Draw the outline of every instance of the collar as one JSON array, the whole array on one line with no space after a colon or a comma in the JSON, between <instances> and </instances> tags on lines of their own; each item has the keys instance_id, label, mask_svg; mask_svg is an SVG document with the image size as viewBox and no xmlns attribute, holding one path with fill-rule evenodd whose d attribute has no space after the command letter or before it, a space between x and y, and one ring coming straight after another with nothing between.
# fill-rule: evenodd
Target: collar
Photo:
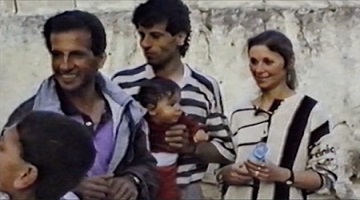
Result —
<instances>
[{"instance_id":1,"label":"collar","mask_svg":"<svg viewBox=\"0 0 360 200\"><path fill-rule=\"evenodd\" d=\"M253 107L255 110L255 115L258 115L260 113L266 113L270 115L274 113L278 108L284 100L282 99L274 99L269 109L270 110L265 110L257 106L256 106L254 102L252 102L253 106Z\"/></svg>"},{"instance_id":2,"label":"collar","mask_svg":"<svg viewBox=\"0 0 360 200\"><path fill-rule=\"evenodd\" d=\"M77 116L75 115L81 116L85 120L83 121L88 121L92 119L86 114L80 111L66 96L58 83L55 80L55 88L56 92L58 95L61 109L65 115L72 116ZM108 102L103 94L99 85L100 84L96 84L95 87L96 92L98 93L105 102L105 109L102 116L101 117L100 124L101 124L110 120L112 115L109 103Z\"/></svg>"},{"instance_id":3,"label":"collar","mask_svg":"<svg viewBox=\"0 0 360 200\"><path fill-rule=\"evenodd\" d=\"M304 95L297 92L295 94L290 96L283 99L274 99L268 111L266 111L262 109L257 106L256 105L255 101L257 100L255 99L251 100L251 103L254 109L255 109L255 113L257 114L261 112L263 112L269 114L273 114L279 107L282 103L291 101L295 100L299 97L304 96Z\"/></svg>"},{"instance_id":4,"label":"collar","mask_svg":"<svg viewBox=\"0 0 360 200\"><path fill-rule=\"evenodd\" d=\"M37 92L33 108L35 110L47 110L60 113L64 113L65 110L69 113L79 113L69 101L61 94L61 90L56 89L56 84L54 79L51 77L42 82ZM97 90L100 91L103 96L107 101L112 113L117 113L117 110L123 107L132 102L133 102L133 98L117 85L110 80L98 73L96 77ZM116 122L120 121L121 116L114 115L115 120ZM142 115L141 112L137 114ZM63 102L61 106L60 102ZM69 104L71 106L65 106Z\"/></svg>"},{"instance_id":5,"label":"collar","mask_svg":"<svg viewBox=\"0 0 360 200\"><path fill-rule=\"evenodd\" d=\"M190 78L192 73L191 67L186 63L183 63L184 67L184 72L183 77L180 81L176 82L182 89L186 84L188 82L188 78ZM146 64L145 67L146 74L146 78L150 79L155 77L156 76L152 66L148 64Z\"/></svg>"}]
</instances>

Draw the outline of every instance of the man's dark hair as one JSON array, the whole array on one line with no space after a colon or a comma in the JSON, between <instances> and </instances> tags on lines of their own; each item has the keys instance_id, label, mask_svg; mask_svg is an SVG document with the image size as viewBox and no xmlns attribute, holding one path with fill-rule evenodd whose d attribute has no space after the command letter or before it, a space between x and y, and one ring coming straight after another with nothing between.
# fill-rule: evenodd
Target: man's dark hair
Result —
<instances>
[{"instance_id":1,"label":"man's dark hair","mask_svg":"<svg viewBox=\"0 0 360 200\"><path fill-rule=\"evenodd\" d=\"M66 11L56 15L48 19L45 24L43 28L43 35L45 39L47 49L51 52L51 46L50 37L52 33L58 33L76 30L83 30L88 31L91 35L91 49L94 55L98 56L102 55L105 51L106 47L106 35L103 24L101 22L98 17L90 13L78 10L74 10L70 11Z\"/></svg>"},{"instance_id":2,"label":"man's dark hair","mask_svg":"<svg viewBox=\"0 0 360 200\"><path fill-rule=\"evenodd\" d=\"M169 79L159 78L161 77L156 77L154 78L146 81L142 83L142 85L136 98L145 109L148 105L152 105L156 106L159 101L164 98L168 98L171 97L178 92L181 92L181 89L176 83Z\"/></svg>"},{"instance_id":3,"label":"man's dark hair","mask_svg":"<svg viewBox=\"0 0 360 200\"><path fill-rule=\"evenodd\" d=\"M185 44L179 48L181 56L185 56L186 53L189 47L191 29L190 16L189 18L190 12L187 6L180 0L148 0L148 1L139 5L135 10L133 14L132 23L137 27L142 26L147 28L151 28L156 24L163 23L167 23L166 31L173 35L183 32L186 34Z\"/></svg>"},{"instance_id":4,"label":"man's dark hair","mask_svg":"<svg viewBox=\"0 0 360 200\"><path fill-rule=\"evenodd\" d=\"M56 113L45 111L33 111L22 119L16 126L19 137L19 141L22 147L22 153L21 157L27 162L37 167L38 171L38 176L35 185L35 197L39 200L59 199L69 191L76 187L91 167L94 161L96 152L90 131L83 125L67 117Z\"/></svg>"}]
</instances>

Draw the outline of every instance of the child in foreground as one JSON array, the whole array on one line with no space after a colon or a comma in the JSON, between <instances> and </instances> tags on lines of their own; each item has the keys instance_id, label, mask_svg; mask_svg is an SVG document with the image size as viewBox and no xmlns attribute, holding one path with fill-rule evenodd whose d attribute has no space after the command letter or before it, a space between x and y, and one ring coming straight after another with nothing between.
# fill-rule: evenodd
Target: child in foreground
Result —
<instances>
[{"instance_id":1,"label":"child in foreground","mask_svg":"<svg viewBox=\"0 0 360 200\"><path fill-rule=\"evenodd\" d=\"M77 185L86 174L94 162L96 152L92 140L91 134L85 126L67 117L56 113L44 111L33 111L13 126L5 128L1 135L0 140L0 199L25 200L58 200Z\"/></svg>"}]
</instances>

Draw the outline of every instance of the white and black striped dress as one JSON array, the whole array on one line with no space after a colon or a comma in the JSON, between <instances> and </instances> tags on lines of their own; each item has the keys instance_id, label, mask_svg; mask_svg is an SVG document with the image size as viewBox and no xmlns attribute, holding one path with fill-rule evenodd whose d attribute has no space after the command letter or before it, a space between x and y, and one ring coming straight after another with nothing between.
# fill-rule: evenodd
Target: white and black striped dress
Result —
<instances>
[{"instance_id":1,"label":"white and black striped dress","mask_svg":"<svg viewBox=\"0 0 360 200\"><path fill-rule=\"evenodd\" d=\"M337 165L335 154L335 148L321 142L322 136L330 133L329 116L320 106L317 101L305 95L299 93L282 100L275 100L268 112L256 108L250 100L245 102L232 112L231 119L231 128L233 135L233 141L237 155L236 160L237 163L242 163L247 160L255 145L262 141L266 142L269 148L267 159L276 165L291 169L295 172L310 169L314 170L322 176L323 183L317 194L320 193L329 193L330 189L337 178L335 172ZM294 187L290 187L283 183L265 183L255 179L249 184L242 186L230 186L225 195L225 199L306 199L311 197L307 191L300 190Z\"/></svg>"},{"instance_id":2,"label":"white and black striped dress","mask_svg":"<svg viewBox=\"0 0 360 200\"><path fill-rule=\"evenodd\" d=\"M201 123L206 124L213 143L224 157L230 160L234 160L235 157L232 144L227 121L223 113L223 106L219 86L217 82L214 78L198 73L187 65L186 64L184 76L181 82L178 83L182 89L182 98L180 103L185 113ZM114 75L113 80L116 83L130 94L136 96L138 93L140 87L139 85L144 81L155 77L154 71L150 65L143 65L138 67L118 72ZM207 168L207 164L202 163L200 160L192 156L180 156L178 160L178 174L177 183L181 185L186 185L198 181L202 179Z\"/></svg>"}]
</instances>

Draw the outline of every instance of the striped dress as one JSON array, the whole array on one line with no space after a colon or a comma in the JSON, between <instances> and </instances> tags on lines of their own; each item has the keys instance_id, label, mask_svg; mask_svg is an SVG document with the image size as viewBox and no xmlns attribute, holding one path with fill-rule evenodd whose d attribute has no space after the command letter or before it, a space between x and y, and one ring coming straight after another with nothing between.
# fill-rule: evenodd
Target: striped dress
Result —
<instances>
[{"instance_id":1,"label":"striped dress","mask_svg":"<svg viewBox=\"0 0 360 200\"><path fill-rule=\"evenodd\" d=\"M198 73L189 66L187 64L185 67L183 79L178 83L182 90L181 93L182 98L180 103L184 112L202 124L206 124L208 132L211 138L211 142L215 145L219 152L226 158L233 161L235 157L232 144L227 121L223 113L223 107L222 100L218 83L214 78ZM139 85L144 81L155 77L154 71L150 65L143 65L138 67L118 72L114 75L113 80L116 83L131 95L136 96L138 93L140 87ZM177 183L180 185L185 185L196 182L202 179L207 168L207 164L202 162L194 156L180 156L178 160L178 164Z\"/></svg>"},{"instance_id":2,"label":"striped dress","mask_svg":"<svg viewBox=\"0 0 360 200\"><path fill-rule=\"evenodd\" d=\"M231 113L231 128L233 135L234 147L237 154L236 163L242 163L247 160L249 156L256 144L262 141L267 143L269 150L266 159L279 166L291 169L295 172L310 169L321 175L322 179L322 187L314 194L298 189L294 187L290 187L283 183L269 183L261 182L256 179L249 184L242 186L230 186L225 195L225 199L305 199L314 197L321 193L327 194L332 189L333 185L337 178L334 171L338 168L335 155L335 147L328 145L321 141L323 136L330 133L329 117L321 107L317 101L305 95L298 93L283 100L275 100L268 112L255 107L252 101L246 101Z\"/></svg>"}]
</instances>

